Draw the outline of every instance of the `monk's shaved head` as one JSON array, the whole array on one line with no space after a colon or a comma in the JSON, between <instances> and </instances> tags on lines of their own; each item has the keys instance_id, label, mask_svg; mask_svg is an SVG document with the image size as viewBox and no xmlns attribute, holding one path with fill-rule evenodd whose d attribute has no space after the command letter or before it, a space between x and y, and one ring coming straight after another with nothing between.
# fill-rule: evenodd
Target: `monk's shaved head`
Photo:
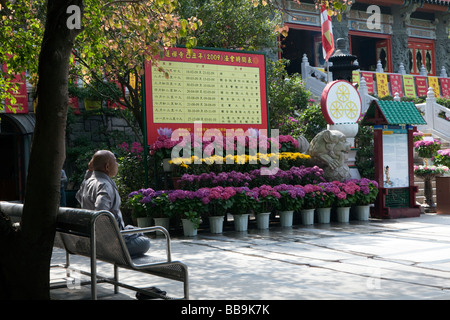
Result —
<instances>
[{"instance_id":1,"label":"monk's shaved head","mask_svg":"<svg viewBox=\"0 0 450 320\"><path fill-rule=\"evenodd\" d=\"M110 151L108 150L99 150L94 154L90 164L92 165L92 169L95 171L101 171L111 176L113 176L118 173L117 172L117 164L115 155Z\"/></svg>"}]
</instances>

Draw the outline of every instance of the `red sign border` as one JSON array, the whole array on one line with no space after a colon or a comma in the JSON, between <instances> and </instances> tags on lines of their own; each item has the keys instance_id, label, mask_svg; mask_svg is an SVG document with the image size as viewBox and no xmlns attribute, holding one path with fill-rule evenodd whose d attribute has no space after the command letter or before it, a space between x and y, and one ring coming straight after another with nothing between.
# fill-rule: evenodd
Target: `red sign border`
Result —
<instances>
[{"instance_id":1,"label":"red sign border","mask_svg":"<svg viewBox=\"0 0 450 320\"><path fill-rule=\"evenodd\" d=\"M261 104L261 108L262 124L214 124L208 123L202 124L203 130L214 128L235 129L233 130L242 129L245 131L250 128L257 129L264 129L270 131L269 124L266 71L266 57L265 53L245 51L208 48L204 48L192 49L196 56L196 58L186 56L187 49L180 47L166 49L164 56L159 60L164 61L189 62L207 64L213 64L248 67L250 66L259 68L260 76ZM153 103L152 90L151 63L146 60L145 67L145 109L146 133L147 145L151 145L157 139L158 135L157 129L162 128L168 128L174 130L180 128L185 128L193 132L194 127L194 123L153 123ZM246 58L250 57L254 63L250 64L242 62L238 63L224 60L225 56L238 55ZM170 53L176 50L183 53L183 59L173 57ZM214 60L210 60L199 58L199 52L203 55L213 55Z\"/></svg>"}]
</instances>

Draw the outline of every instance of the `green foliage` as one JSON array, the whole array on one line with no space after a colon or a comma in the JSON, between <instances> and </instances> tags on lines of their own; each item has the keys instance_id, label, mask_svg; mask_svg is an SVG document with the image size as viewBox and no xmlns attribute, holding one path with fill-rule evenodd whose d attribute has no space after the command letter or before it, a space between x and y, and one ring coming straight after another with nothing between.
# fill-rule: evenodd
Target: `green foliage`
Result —
<instances>
[{"instance_id":1,"label":"green foliage","mask_svg":"<svg viewBox=\"0 0 450 320\"><path fill-rule=\"evenodd\" d=\"M300 121L300 132L309 142L319 133L327 128L327 124L322 113L320 105L316 104L311 104L302 112L299 119Z\"/></svg>"},{"instance_id":2,"label":"green foliage","mask_svg":"<svg viewBox=\"0 0 450 320\"><path fill-rule=\"evenodd\" d=\"M368 179L374 179L374 145L373 126L361 126L360 124L358 132L355 138L355 145L357 149L355 160L355 164L361 176Z\"/></svg>"},{"instance_id":3,"label":"green foliage","mask_svg":"<svg viewBox=\"0 0 450 320\"><path fill-rule=\"evenodd\" d=\"M184 18L195 16L202 21L202 25L195 31L194 35L197 39L197 45L201 47L230 48L236 49L257 50L263 48L275 48L278 34L276 26L281 23L281 17L280 12L276 10L272 4L255 6L251 1L245 0L182 0L180 3L180 15Z\"/></svg>"},{"instance_id":4,"label":"green foliage","mask_svg":"<svg viewBox=\"0 0 450 320\"><path fill-rule=\"evenodd\" d=\"M39 51L35 49L40 47L44 30L42 26L45 19L43 12L46 1L42 0L30 1L19 0L13 1L1 2L0 9L0 64L6 64L6 70L0 68L0 101L4 101L6 98L11 99L13 104L15 101L11 94L18 87L10 81L18 74L29 71L27 80L36 85ZM2 107L0 103L0 112Z\"/></svg>"},{"instance_id":5,"label":"green foliage","mask_svg":"<svg viewBox=\"0 0 450 320\"><path fill-rule=\"evenodd\" d=\"M268 102L270 125L271 128L278 128L284 123L287 116L295 116L296 112L299 113L303 111L309 104L311 95L308 89L306 90L299 74L290 75L289 76L285 68L288 63L288 61L284 59L276 61L268 61L266 75L267 75L268 97ZM287 132L283 134L291 134Z\"/></svg>"},{"instance_id":6,"label":"green foliage","mask_svg":"<svg viewBox=\"0 0 450 320\"><path fill-rule=\"evenodd\" d=\"M69 82L69 95L77 97L81 99L100 100L106 100L117 101L122 95L121 91L116 85L99 81L95 81L87 86L79 87Z\"/></svg>"}]
</instances>

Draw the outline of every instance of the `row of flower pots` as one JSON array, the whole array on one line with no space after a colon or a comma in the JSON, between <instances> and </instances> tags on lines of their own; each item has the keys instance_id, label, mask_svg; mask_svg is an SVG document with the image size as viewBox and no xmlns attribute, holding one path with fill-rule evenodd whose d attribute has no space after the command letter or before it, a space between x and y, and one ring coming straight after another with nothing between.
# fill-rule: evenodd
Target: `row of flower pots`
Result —
<instances>
[{"instance_id":1,"label":"row of flower pots","mask_svg":"<svg viewBox=\"0 0 450 320\"><path fill-rule=\"evenodd\" d=\"M280 227L292 227L297 217L301 219L301 225L308 226L313 225L315 222L319 224L329 224L332 219L340 223L344 223L349 222L351 218L358 221L368 221L370 216L370 205L362 206L327 208L304 209L297 212L292 210L284 211L278 211L278 215L277 219ZM234 230L240 232L247 231L248 229L251 214L237 214L232 216ZM209 232L215 234L223 233L225 221L225 215L219 216L208 216ZM263 230L269 229L272 215L271 211L262 213L254 214L254 222L256 222L256 229ZM191 237L196 236L200 225L199 221L193 221L190 219L181 219L184 236ZM162 226L169 230L170 224L170 218L154 218L154 225ZM145 224L138 223L140 227L144 227L152 225L151 218L146 218Z\"/></svg>"}]
</instances>

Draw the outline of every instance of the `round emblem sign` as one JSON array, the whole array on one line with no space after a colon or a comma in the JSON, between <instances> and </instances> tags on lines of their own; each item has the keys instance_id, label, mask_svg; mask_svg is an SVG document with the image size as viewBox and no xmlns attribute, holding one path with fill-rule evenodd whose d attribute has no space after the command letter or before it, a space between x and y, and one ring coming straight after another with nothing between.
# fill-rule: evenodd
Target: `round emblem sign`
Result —
<instances>
[{"instance_id":1,"label":"round emblem sign","mask_svg":"<svg viewBox=\"0 0 450 320\"><path fill-rule=\"evenodd\" d=\"M337 80L327 84L321 95L321 109L327 123L330 124L335 124L356 123L360 118L362 111L362 102L359 93L353 85L347 81L343 80Z\"/></svg>"}]
</instances>

